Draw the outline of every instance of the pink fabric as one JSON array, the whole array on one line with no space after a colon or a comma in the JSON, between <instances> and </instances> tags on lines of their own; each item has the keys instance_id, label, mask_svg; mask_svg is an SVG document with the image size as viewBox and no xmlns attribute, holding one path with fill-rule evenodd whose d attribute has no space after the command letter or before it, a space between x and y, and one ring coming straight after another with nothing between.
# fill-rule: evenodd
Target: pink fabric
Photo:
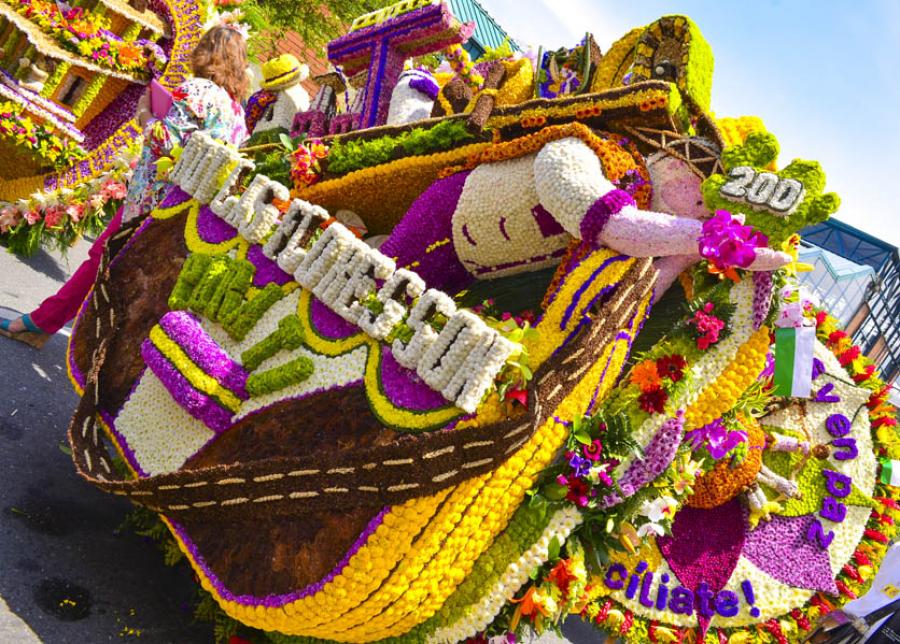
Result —
<instances>
[{"instance_id":1,"label":"pink fabric","mask_svg":"<svg viewBox=\"0 0 900 644\"><path fill-rule=\"evenodd\" d=\"M119 229L122 221L123 210L120 208L107 227L93 244L89 251L89 256L55 294L43 301L41 305L30 314L32 321L46 333L53 334L76 316L82 303L95 282L102 255L107 239Z\"/></svg>"}]
</instances>

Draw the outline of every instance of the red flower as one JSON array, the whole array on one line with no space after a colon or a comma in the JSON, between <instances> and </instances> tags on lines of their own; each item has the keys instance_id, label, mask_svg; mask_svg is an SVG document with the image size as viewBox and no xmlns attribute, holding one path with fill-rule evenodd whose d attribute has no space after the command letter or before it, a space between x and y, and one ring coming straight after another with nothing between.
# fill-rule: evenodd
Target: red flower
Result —
<instances>
[{"instance_id":1,"label":"red flower","mask_svg":"<svg viewBox=\"0 0 900 644\"><path fill-rule=\"evenodd\" d=\"M871 378L874 373L875 369L875 364L869 364L864 367L863 371L852 376L854 381L857 383L861 383Z\"/></svg>"},{"instance_id":2,"label":"red flower","mask_svg":"<svg viewBox=\"0 0 900 644\"><path fill-rule=\"evenodd\" d=\"M180 87L174 89L171 93L174 101L183 101L187 99L188 95L187 91Z\"/></svg>"},{"instance_id":3,"label":"red flower","mask_svg":"<svg viewBox=\"0 0 900 644\"><path fill-rule=\"evenodd\" d=\"M565 498L580 507L586 507L589 502L589 487L584 481L575 477L567 478L567 483L568 491Z\"/></svg>"},{"instance_id":4,"label":"red flower","mask_svg":"<svg viewBox=\"0 0 900 644\"><path fill-rule=\"evenodd\" d=\"M505 396L505 400L512 401L517 401L523 406L527 407L528 403L528 393L527 389L511 389L506 392Z\"/></svg>"},{"instance_id":5,"label":"red flower","mask_svg":"<svg viewBox=\"0 0 900 644\"><path fill-rule=\"evenodd\" d=\"M233 634L229 639L228 644L253 644L251 641Z\"/></svg>"},{"instance_id":6,"label":"red flower","mask_svg":"<svg viewBox=\"0 0 900 644\"><path fill-rule=\"evenodd\" d=\"M570 560L561 560L551 571L548 576L548 580L555 584L560 590L565 599L568 595L570 582L576 580L577 576L573 574L570 569Z\"/></svg>"},{"instance_id":7,"label":"red flower","mask_svg":"<svg viewBox=\"0 0 900 644\"><path fill-rule=\"evenodd\" d=\"M859 346L853 346L839 356L839 361L842 366L846 367L851 364L854 360L860 356L861 352Z\"/></svg>"},{"instance_id":8,"label":"red flower","mask_svg":"<svg viewBox=\"0 0 900 644\"><path fill-rule=\"evenodd\" d=\"M668 397L667 393L662 388L658 388L653 390L647 391L641 394L638 399L641 409L648 413L662 413Z\"/></svg>"},{"instance_id":9,"label":"red flower","mask_svg":"<svg viewBox=\"0 0 900 644\"><path fill-rule=\"evenodd\" d=\"M656 360L657 371L661 377L667 377L673 382L679 382L683 377L683 372L687 364L685 358L677 353L669 356L665 356Z\"/></svg>"}]
</instances>

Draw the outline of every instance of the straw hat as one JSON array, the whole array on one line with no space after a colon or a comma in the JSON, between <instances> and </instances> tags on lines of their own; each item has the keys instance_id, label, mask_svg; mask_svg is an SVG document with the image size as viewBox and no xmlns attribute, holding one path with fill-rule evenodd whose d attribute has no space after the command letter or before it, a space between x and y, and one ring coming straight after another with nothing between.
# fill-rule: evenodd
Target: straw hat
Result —
<instances>
[{"instance_id":1,"label":"straw hat","mask_svg":"<svg viewBox=\"0 0 900 644\"><path fill-rule=\"evenodd\" d=\"M307 78L309 74L308 66L300 63L298 59L292 54L283 54L266 62L262 67L263 81L261 85L263 89L273 91L281 90L296 84Z\"/></svg>"}]
</instances>

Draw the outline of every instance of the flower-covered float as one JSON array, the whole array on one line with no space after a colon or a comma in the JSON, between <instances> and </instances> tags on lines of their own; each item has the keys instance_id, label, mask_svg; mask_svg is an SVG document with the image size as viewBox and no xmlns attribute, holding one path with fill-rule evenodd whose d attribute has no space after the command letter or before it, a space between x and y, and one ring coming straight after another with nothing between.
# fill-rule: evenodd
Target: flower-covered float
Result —
<instances>
[{"instance_id":1,"label":"flower-covered float","mask_svg":"<svg viewBox=\"0 0 900 644\"><path fill-rule=\"evenodd\" d=\"M169 195L156 211L115 235L71 337L68 368L82 399L69 430L75 466L90 483L158 513L209 595L251 641L455 641L551 627L572 613L632 642L777 642L799 640L816 618L864 591L895 531L896 490L879 482L879 459L899 456L894 417L874 368L827 314L802 301L795 288L797 229L828 217L839 205L816 162L798 160L779 166L777 140L754 118L714 120L708 115L712 56L697 27L683 16L669 16L628 34L601 57L587 41L559 60L579 60L545 98L530 59L512 57L460 73L433 92L438 118L382 127L393 99L379 82L398 81L401 68L366 81L371 90L344 121L352 132L321 140L302 139L256 160L198 134L172 156ZM350 35L356 44L397 31L402 54L417 55L416 42L451 47L466 35L440 2L405 3L355 22ZM473 91L467 101L450 101L448 89L459 77ZM368 74L382 74L385 62L371 57ZM331 53L347 57L339 39Z\"/></svg>"}]
</instances>

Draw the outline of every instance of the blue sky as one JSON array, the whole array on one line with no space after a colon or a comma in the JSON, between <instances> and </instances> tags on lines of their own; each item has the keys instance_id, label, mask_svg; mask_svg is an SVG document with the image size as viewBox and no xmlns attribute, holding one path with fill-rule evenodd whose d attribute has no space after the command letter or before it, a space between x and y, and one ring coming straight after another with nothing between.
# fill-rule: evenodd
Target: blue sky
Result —
<instances>
[{"instance_id":1,"label":"blue sky","mask_svg":"<svg viewBox=\"0 0 900 644\"><path fill-rule=\"evenodd\" d=\"M750 2L648 0L621 2L602 0L481 0L482 4L520 44L554 48L573 45L588 31L593 32L604 51L629 29L646 24L665 14L686 14L695 21L711 45L716 58L712 107L717 116L758 115L781 143L780 166L797 157L821 161L828 178L828 189L841 195L842 205L835 217L895 245L900 245L900 210L895 193L900 190L900 2L893 0L822 1L800 0L766 0Z\"/></svg>"}]
</instances>

